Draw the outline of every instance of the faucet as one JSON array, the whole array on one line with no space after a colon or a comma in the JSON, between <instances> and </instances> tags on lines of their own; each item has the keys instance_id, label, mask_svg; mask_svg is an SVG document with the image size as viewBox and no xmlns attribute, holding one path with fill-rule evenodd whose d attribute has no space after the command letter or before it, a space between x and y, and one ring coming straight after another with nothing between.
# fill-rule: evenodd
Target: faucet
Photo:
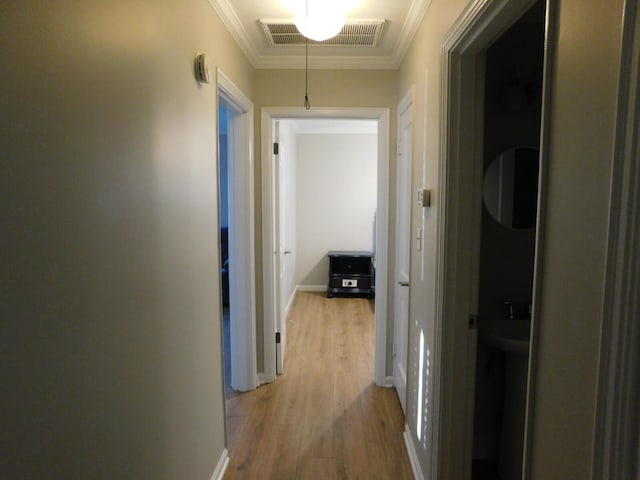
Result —
<instances>
[{"instance_id":1,"label":"faucet","mask_svg":"<svg viewBox=\"0 0 640 480\"><path fill-rule=\"evenodd\" d=\"M507 300L503 302L504 308L505 306L506 313L509 319L511 320L515 319L515 310L513 302Z\"/></svg>"},{"instance_id":2,"label":"faucet","mask_svg":"<svg viewBox=\"0 0 640 480\"><path fill-rule=\"evenodd\" d=\"M510 300L506 300L502 303L505 309L505 314L510 320L519 319L530 319L532 310L531 303L529 302L515 302Z\"/></svg>"}]
</instances>

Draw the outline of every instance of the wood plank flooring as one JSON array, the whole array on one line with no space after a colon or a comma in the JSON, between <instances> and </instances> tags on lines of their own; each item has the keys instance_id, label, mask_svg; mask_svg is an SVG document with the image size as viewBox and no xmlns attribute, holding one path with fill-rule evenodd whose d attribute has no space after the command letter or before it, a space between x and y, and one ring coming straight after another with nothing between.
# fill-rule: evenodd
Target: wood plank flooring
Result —
<instances>
[{"instance_id":1,"label":"wood plank flooring","mask_svg":"<svg viewBox=\"0 0 640 480\"><path fill-rule=\"evenodd\" d=\"M403 439L404 419L395 390L377 387L373 380L375 326L373 301L365 299L327 298L321 293L299 292L288 317L288 338L284 372L274 383L261 386L257 390L227 398L229 463L224 479L297 479L301 480L380 479L400 480L413 478Z\"/></svg>"}]
</instances>

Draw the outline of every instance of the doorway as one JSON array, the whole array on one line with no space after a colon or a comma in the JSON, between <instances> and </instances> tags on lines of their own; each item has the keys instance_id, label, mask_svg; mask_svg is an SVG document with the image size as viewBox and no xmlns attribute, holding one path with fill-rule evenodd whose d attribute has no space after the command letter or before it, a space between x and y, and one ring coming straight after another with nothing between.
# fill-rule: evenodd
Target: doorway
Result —
<instances>
[{"instance_id":1,"label":"doorway","mask_svg":"<svg viewBox=\"0 0 640 480\"><path fill-rule=\"evenodd\" d=\"M220 220L221 282L221 297L223 308L223 318L228 318L223 324L223 339L229 339L223 344L226 381L232 391L247 391L258 387L256 352L255 315L255 261L254 246L255 240L253 190L253 157L252 153L253 133L253 106L246 96L230 81L222 71L218 70L219 146Z\"/></svg>"},{"instance_id":2,"label":"doorway","mask_svg":"<svg viewBox=\"0 0 640 480\"><path fill-rule=\"evenodd\" d=\"M275 121L285 119L368 119L377 121L378 142L377 149L377 188L375 234L376 296L375 308L376 326L375 380L378 385L388 386L389 382L385 375L386 367L387 247L387 235L389 128L389 109L350 108L320 109L308 111L303 108L284 108L268 107L262 110L262 167L263 217L263 257L264 339L264 382L274 382L277 370L277 350L276 335L283 324L283 308L280 291L280 267L286 248L280 248L279 236L280 228L278 221L278 193L279 175L273 147Z\"/></svg>"},{"instance_id":3,"label":"doorway","mask_svg":"<svg viewBox=\"0 0 640 480\"><path fill-rule=\"evenodd\" d=\"M531 313L533 291L539 163L545 6L543 2L538 2L487 48L485 58L484 126L482 207L480 232L478 298L478 339L476 357L472 480L521 479L524 436Z\"/></svg>"},{"instance_id":4,"label":"doorway","mask_svg":"<svg viewBox=\"0 0 640 480\"><path fill-rule=\"evenodd\" d=\"M221 279L222 330L223 334L223 356L225 391L226 400L236 395L231 383L232 360L231 349L231 315L229 297L229 200L228 190L229 186L228 163L228 122L232 114L223 100L219 98L218 107L218 179L220 228L219 232Z\"/></svg>"},{"instance_id":5,"label":"doorway","mask_svg":"<svg viewBox=\"0 0 640 480\"><path fill-rule=\"evenodd\" d=\"M477 364L481 231L482 222L484 135L485 63L487 49L538 2L534 0L487 1L478 0L471 3L451 29L443 42L442 126L440 169L441 187L438 199L442 213L439 218L437 289L443 293L437 297L436 313L436 345L443 346L436 351L435 362L439 393L436 397L434 427L437 433L446 424L450 429L446 437L436 435L437 458L433 468L437 476L451 478L472 478L475 387L476 370L485 367ZM536 226L532 305L529 352L530 358L529 379L534 378L536 365L537 293L542 276L541 258L544 218L545 165L547 153L545 127L550 98L547 86L544 82L541 91L542 112L539 161L538 216ZM528 478L528 448L534 404L534 386L529 380L526 395L524 454L523 466L524 478ZM541 71L543 79L551 66L553 44L545 28L545 54ZM549 14L545 20L546 25L554 18L547 8Z\"/></svg>"},{"instance_id":6,"label":"doorway","mask_svg":"<svg viewBox=\"0 0 640 480\"><path fill-rule=\"evenodd\" d=\"M321 292L329 297L336 295L373 297L371 263L375 242L375 212L377 200L377 120L331 119L274 119L274 145L278 146L273 160L276 171L276 221L278 225L276 242L278 246L277 265L278 277L277 314L276 331L280 339L276 343L276 374L284 373L284 361L288 351L287 315L299 292ZM344 278L355 285L343 288Z\"/></svg>"}]
</instances>

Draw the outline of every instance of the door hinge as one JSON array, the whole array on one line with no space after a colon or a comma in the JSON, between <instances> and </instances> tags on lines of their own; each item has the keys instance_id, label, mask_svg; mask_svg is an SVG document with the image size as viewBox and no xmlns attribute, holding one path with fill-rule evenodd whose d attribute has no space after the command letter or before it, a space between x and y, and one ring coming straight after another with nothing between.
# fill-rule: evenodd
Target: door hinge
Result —
<instances>
[{"instance_id":1,"label":"door hinge","mask_svg":"<svg viewBox=\"0 0 640 480\"><path fill-rule=\"evenodd\" d=\"M275 335L276 344L275 346L276 374L281 376L282 372L281 364L282 360L282 355L281 336L280 332L276 332Z\"/></svg>"},{"instance_id":2,"label":"door hinge","mask_svg":"<svg viewBox=\"0 0 640 480\"><path fill-rule=\"evenodd\" d=\"M279 144L278 142L274 142L273 145L273 153L274 155L278 155L279 153Z\"/></svg>"},{"instance_id":3,"label":"door hinge","mask_svg":"<svg viewBox=\"0 0 640 480\"><path fill-rule=\"evenodd\" d=\"M468 329L471 330L476 330L478 327L478 315L476 314L472 314L470 315L469 316L468 325Z\"/></svg>"}]
</instances>

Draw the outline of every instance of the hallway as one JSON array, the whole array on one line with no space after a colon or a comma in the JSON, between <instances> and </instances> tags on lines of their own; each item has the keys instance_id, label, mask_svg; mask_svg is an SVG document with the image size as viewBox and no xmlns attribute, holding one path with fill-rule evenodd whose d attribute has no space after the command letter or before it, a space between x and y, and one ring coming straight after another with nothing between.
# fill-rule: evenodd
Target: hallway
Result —
<instances>
[{"instance_id":1,"label":"hallway","mask_svg":"<svg viewBox=\"0 0 640 480\"><path fill-rule=\"evenodd\" d=\"M327 298L321 293L298 292L288 318L288 341L284 374L272 384L263 385L257 390L229 398L227 404L229 456L230 460L225 479L298 479L302 480L359 478L368 479L413 479L403 437L404 419L395 390L377 387L373 381L375 323L373 301L365 299Z\"/></svg>"}]
</instances>

